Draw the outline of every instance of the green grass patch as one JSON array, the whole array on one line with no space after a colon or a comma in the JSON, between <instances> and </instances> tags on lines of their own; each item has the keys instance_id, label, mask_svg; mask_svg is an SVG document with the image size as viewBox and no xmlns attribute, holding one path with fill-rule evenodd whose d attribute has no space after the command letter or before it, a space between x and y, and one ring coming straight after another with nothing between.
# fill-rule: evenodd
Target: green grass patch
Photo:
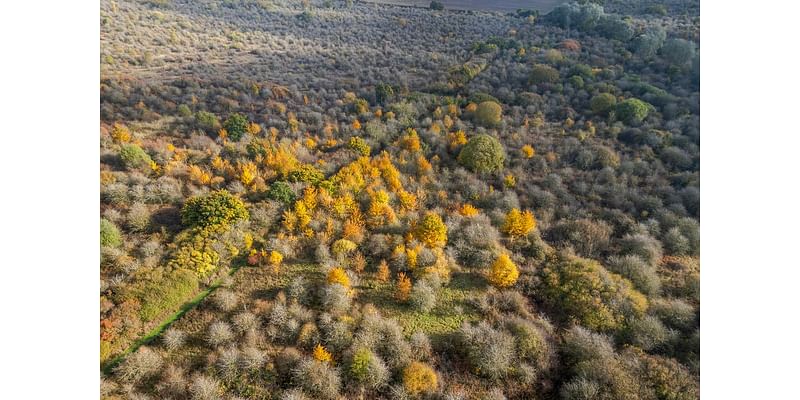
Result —
<instances>
[{"instance_id":1,"label":"green grass patch","mask_svg":"<svg viewBox=\"0 0 800 400\"><path fill-rule=\"evenodd\" d=\"M484 279L476 274L468 273L454 273L449 283L438 290L436 305L431 311L426 313L417 311L407 305L398 303L393 297L394 287L392 283L383 283L370 279L364 279L360 287L359 300L365 303L371 303L377 307L384 316L396 319L403 329L406 335L410 335L416 331L422 331L429 335L434 342L441 340L456 330L466 321L477 321L482 317L470 300L479 296L486 290L486 283Z\"/></svg>"},{"instance_id":2,"label":"green grass patch","mask_svg":"<svg viewBox=\"0 0 800 400\"><path fill-rule=\"evenodd\" d=\"M123 352L105 363L101 364L101 370L104 374L108 374L118 365L123 361L126 356L134 352L141 346L151 342L162 333L174 322L203 301L208 295L221 286L224 277L221 277L204 290L200 292L195 296L181 305L179 309L162 321L159 325L137 340ZM178 276L186 281L181 283L182 290L191 285L190 279L181 274ZM233 267L228 275L233 275L240 267ZM186 271L194 275L195 287L195 292L197 289L197 277L190 271ZM180 300L175 298L168 301L177 301L180 305ZM159 290L154 290L153 293L159 292ZM157 304L166 304L162 302ZM144 311L144 302L142 308ZM187 294L184 299L189 295L191 294Z\"/></svg>"}]
</instances>

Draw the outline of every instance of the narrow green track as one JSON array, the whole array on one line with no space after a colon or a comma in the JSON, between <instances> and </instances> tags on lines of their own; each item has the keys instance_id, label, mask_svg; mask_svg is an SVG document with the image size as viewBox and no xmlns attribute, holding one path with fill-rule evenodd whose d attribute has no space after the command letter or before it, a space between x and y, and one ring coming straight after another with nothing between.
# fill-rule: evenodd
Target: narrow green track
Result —
<instances>
[{"instance_id":1,"label":"narrow green track","mask_svg":"<svg viewBox=\"0 0 800 400\"><path fill-rule=\"evenodd\" d=\"M118 365L123 361L126 356L134 352L140 347L151 342L168 328L174 322L180 318L186 313L194 308L204 300L208 295L221 286L223 280L226 276L223 276L216 280L207 288L185 303L174 313L169 316L156 327L152 330L137 340L126 350L101 366L101 370L103 374L108 374ZM237 271L242 267L240 265L232 268L227 276L232 276Z\"/></svg>"}]
</instances>

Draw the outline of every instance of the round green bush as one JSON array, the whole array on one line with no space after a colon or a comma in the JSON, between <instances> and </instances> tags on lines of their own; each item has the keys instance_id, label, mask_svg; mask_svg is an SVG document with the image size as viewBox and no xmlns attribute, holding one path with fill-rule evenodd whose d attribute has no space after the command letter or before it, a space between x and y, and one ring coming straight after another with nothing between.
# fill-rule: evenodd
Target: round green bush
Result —
<instances>
[{"instance_id":1,"label":"round green bush","mask_svg":"<svg viewBox=\"0 0 800 400\"><path fill-rule=\"evenodd\" d=\"M121 234L119 230L116 225L112 222L104 218L102 218L100 222L100 242L101 246L115 247L119 246L122 242Z\"/></svg>"},{"instance_id":2,"label":"round green bush","mask_svg":"<svg viewBox=\"0 0 800 400\"><path fill-rule=\"evenodd\" d=\"M225 121L223 126L227 132L228 136L231 140L236 141L240 140L242 136L246 133L249 123L248 119L243 115L239 113L235 113L230 115L226 121Z\"/></svg>"},{"instance_id":3,"label":"round green bush","mask_svg":"<svg viewBox=\"0 0 800 400\"><path fill-rule=\"evenodd\" d=\"M640 122L646 118L649 113L651 106L647 103L638 99L633 98L627 99L616 105L616 114L617 118L627 124Z\"/></svg>"},{"instance_id":4,"label":"round green bush","mask_svg":"<svg viewBox=\"0 0 800 400\"><path fill-rule=\"evenodd\" d=\"M505 159L505 153L503 147L497 139L488 135L482 134L474 137L465 145L458 156L458 160L466 167L475 172L484 173L497 171L503 168L503 164Z\"/></svg>"},{"instance_id":5,"label":"round green bush","mask_svg":"<svg viewBox=\"0 0 800 400\"><path fill-rule=\"evenodd\" d=\"M283 181L276 181L271 185L269 190L267 193L267 197L270 199L282 202L286 205L290 205L294 202L296 198L295 194L287 183Z\"/></svg>"},{"instance_id":6,"label":"round green bush","mask_svg":"<svg viewBox=\"0 0 800 400\"><path fill-rule=\"evenodd\" d=\"M484 101L479 104L475 112L475 119L478 124L488 127L492 127L497 125L500 123L502 116L502 107L497 103L493 101Z\"/></svg>"},{"instance_id":7,"label":"round green bush","mask_svg":"<svg viewBox=\"0 0 800 400\"><path fill-rule=\"evenodd\" d=\"M593 113L600 115L605 115L615 107L617 102L615 96L609 93L602 93L593 97L590 101L590 107Z\"/></svg>"},{"instance_id":8,"label":"round green bush","mask_svg":"<svg viewBox=\"0 0 800 400\"><path fill-rule=\"evenodd\" d=\"M144 168L150 165L152 160L148 154L139 146L135 144L127 144L122 146L119 152L119 155L123 163L127 169L133 169Z\"/></svg>"},{"instance_id":9,"label":"round green bush","mask_svg":"<svg viewBox=\"0 0 800 400\"><path fill-rule=\"evenodd\" d=\"M559 71L550 66L543 64L535 64L532 69L530 75L531 82L534 84L551 83L555 83L559 81L560 77Z\"/></svg>"},{"instance_id":10,"label":"round green bush","mask_svg":"<svg viewBox=\"0 0 800 400\"><path fill-rule=\"evenodd\" d=\"M245 220L249 218L249 214L242 200L232 195L225 190L219 190L206 195L193 197L187 200L181 212L182 220L185 225L196 227L204 227L217 224L226 225L239 220Z\"/></svg>"}]
</instances>

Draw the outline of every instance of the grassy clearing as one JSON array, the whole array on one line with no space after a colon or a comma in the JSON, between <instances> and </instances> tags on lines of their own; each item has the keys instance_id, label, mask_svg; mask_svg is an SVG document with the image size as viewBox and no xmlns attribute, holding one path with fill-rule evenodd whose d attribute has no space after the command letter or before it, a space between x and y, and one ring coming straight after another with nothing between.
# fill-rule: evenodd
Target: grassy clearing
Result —
<instances>
[{"instance_id":1,"label":"grassy clearing","mask_svg":"<svg viewBox=\"0 0 800 400\"><path fill-rule=\"evenodd\" d=\"M431 311L426 313L413 310L410 306L397 303L393 297L394 286L390 283L383 283L370 279L365 279L360 287L359 301L372 303L380 310L384 316L396 319L403 329L406 336L418 331L422 331L429 335L434 343L443 339L448 335L455 331L466 321L476 321L480 319L479 313L470 300L479 296L486 288L486 283L483 278L473 273L458 272L453 274L450 283L437 290L437 304Z\"/></svg>"},{"instance_id":2,"label":"grassy clearing","mask_svg":"<svg viewBox=\"0 0 800 400\"><path fill-rule=\"evenodd\" d=\"M151 342L162 333L174 322L201 303L205 298L215 290L220 287L226 276L223 276L218 279L207 288L182 305L177 311L170 315L157 326L149 332L137 340L126 350L112 359L101 365L101 371L106 374L123 361L126 356L134 352L141 346ZM227 276L230 276L240 269L240 265L231 269Z\"/></svg>"}]
</instances>

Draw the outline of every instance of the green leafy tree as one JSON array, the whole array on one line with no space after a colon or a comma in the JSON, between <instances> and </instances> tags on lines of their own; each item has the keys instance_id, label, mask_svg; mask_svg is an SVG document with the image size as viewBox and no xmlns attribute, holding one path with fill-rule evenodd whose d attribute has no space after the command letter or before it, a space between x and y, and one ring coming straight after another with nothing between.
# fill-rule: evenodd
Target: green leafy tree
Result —
<instances>
[{"instance_id":1,"label":"green leafy tree","mask_svg":"<svg viewBox=\"0 0 800 400\"><path fill-rule=\"evenodd\" d=\"M216 133L220 129L221 125L217 116L212 113L205 111L198 111L195 115L195 121L196 125L199 129L203 130L207 133Z\"/></svg>"},{"instance_id":2,"label":"green leafy tree","mask_svg":"<svg viewBox=\"0 0 800 400\"><path fill-rule=\"evenodd\" d=\"M325 177L324 173L311 164L302 164L297 168L288 173L287 179L291 182L303 182L308 183L313 185L317 185L326 178Z\"/></svg>"},{"instance_id":3,"label":"green leafy tree","mask_svg":"<svg viewBox=\"0 0 800 400\"><path fill-rule=\"evenodd\" d=\"M609 93L602 93L593 97L590 102L590 107L593 113L600 115L604 115L615 108L617 103L616 97Z\"/></svg>"},{"instance_id":4,"label":"green leafy tree","mask_svg":"<svg viewBox=\"0 0 800 400\"><path fill-rule=\"evenodd\" d=\"M477 123L486 127L490 127L497 126L501 122L502 116L502 107L497 102L491 101L484 101L479 104L475 112L475 119Z\"/></svg>"},{"instance_id":5,"label":"green leafy tree","mask_svg":"<svg viewBox=\"0 0 800 400\"><path fill-rule=\"evenodd\" d=\"M557 69L545 64L535 64L532 68L530 75L530 79L533 84L553 83L557 83L561 77Z\"/></svg>"},{"instance_id":6,"label":"green leafy tree","mask_svg":"<svg viewBox=\"0 0 800 400\"><path fill-rule=\"evenodd\" d=\"M220 190L205 195L192 197L186 201L181 213L183 224L194 227L204 227L212 225L226 225L241 220L248 220L249 214L244 203L237 197L224 190Z\"/></svg>"},{"instance_id":7,"label":"green leafy tree","mask_svg":"<svg viewBox=\"0 0 800 400\"><path fill-rule=\"evenodd\" d=\"M232 113L225 122L223 126L228 133L228 136L231 140L236 141L240 140L241 138L247 131L249 124L248 118L239 113Z\"/></svg>"},{"instance_id":8,"label":"green leafy tree","mask_svg":"<svg viewBox=\"0 0 800 400\"><path fill-rule=\"evenodd\" d=\"M371 151L370 147L364 139L360 137L355 136L350 138L348 145L348 147L363 156L369 156Z\"/></svg>"},{"instance_id":9,"label":"green leafy tree","mask_svg":"<svg viewBox=\"0 0 800 400\"><path fill-rule=\"evenodd\" d=\"M391 101L395 94L394 89L391 85L383 83L379 83L375 88L375 92L376 100L379 104L386 104Z\"/></svg>"},{"instance_id":10,"label":"green leafy tree","mask_svg":"<svg viewBox=\"0 0 800 400\"><path fill-rule=\"evenodd\" d=\"M662 56L673 65L682 67L686 66L694 59L696 51L694 43L683 39L668 39L664 44L660 51Z\"/></svg>"},{"instance_id":11,"label":"green leafy tree","mask_svg":"<svg viewBox=\"0 0 800 400\"><path fill-rule=\"evenodd\" d=\"M627 124L634 123L638 123L644 120L649 113L652 106L645 102L634 98L627 99L616 105L616 117Z\"/></svg>"},{"instance_id":12,"label":"green leafy tree","mask_svg":"<svg viewBox=\"0 0 800 400\"><path fill-rule=\"evenodd\" d=\"M557 261L542 269L543 299L548 306L555 310L559 310L569 319L595 331L604 332L614 331L622 327L625 320L641 317L646 310L648 305L646 297L634 289L629 281L619 275L608 272L604 267L594 260L573 257Z\"/></svg>"},{"instance_id":13,"label":"green leafy tree","mask_svg":"<svg viewBox=\"0 0 800 400\"><path fill-rule=\"evenodd\" d=\"M505 159L505 152L503 147L497 139L488 135L483 134L472 137L462 149L458 157L460 163L474 172L487 173L502 170Z\"/></svg>"},{"instance_id":14,"label":"green leafy tree","mask_svg":"<svg viewBox=\"0 0 800 400\"><path fill-rule=\"evenodd\" d=\"M135 144L127 144L122 146L119 152L119 155L126 168L130 170L144 168L148 167L152 161L151 157L139 146Z\"/></svg>"},{"instance_id":15,"label":"green leafy tree","mask_svg":"<svg viewBox=\"0 0 800 400\"><path fill-rule=\"evenodd\" d=\"M273 200L280 201L286 205L290 205L294 202L296 198L295 194L287 183L283 181L275 181L270 187L267 193L267 197Z\"/></svg>"}]
</instances>

